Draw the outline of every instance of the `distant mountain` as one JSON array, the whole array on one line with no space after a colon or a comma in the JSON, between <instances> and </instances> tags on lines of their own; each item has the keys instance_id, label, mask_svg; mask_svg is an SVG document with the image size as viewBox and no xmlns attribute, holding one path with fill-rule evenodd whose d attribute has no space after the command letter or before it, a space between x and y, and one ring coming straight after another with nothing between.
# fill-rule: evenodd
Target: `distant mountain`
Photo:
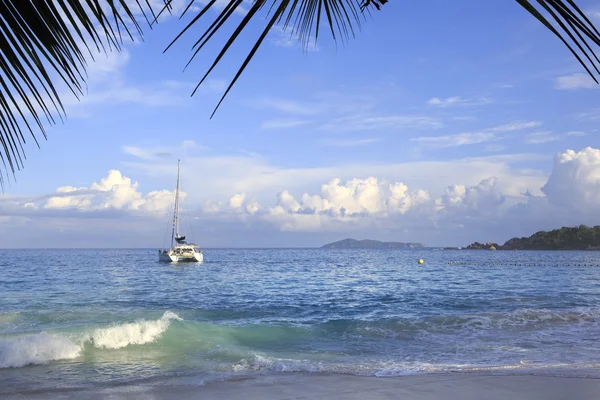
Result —
<instances>
[{"instance_id":1,"label":"distant mountain","mask_svg":"<svg viewBox=\"0 0 600 400\"><path fill-rule=\"evenodd\" d=\"M600 226L589 227L581 224L579 227L564 227L550 231L540 231L528 237L514 238L510 239L501 246L491 242L486 244L481 244L476 242L468 246L467 249L484 249L488 250L492 248L499 250L600 250Z\"/></svg>"},{"instance_id":2,"label":"distant mountain","mask_svg":"<svg viewBox=\"0 0 600 400\"><path fill-rule=\"evenodd\" d=\"M424 248L428 246L420 243L385 242L374 240L365 240L347 239L342 240L322 246L322 248L329 249L394 249L417 248Z\"/></svg>"}]
</instances>

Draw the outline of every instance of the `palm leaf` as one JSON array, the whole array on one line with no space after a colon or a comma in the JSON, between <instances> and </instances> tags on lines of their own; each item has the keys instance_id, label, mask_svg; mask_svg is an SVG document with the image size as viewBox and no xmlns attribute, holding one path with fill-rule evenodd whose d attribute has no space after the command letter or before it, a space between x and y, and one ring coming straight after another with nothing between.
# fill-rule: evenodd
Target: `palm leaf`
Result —
<instances>
[{"instance_id":1,"label":"palm leaf","mask_svg":"<svg viewBox=\"0 0 600 400\"><path fill-rule=\"evenodd\" d=\"M160 10L153 9L149 0L135 0L136 7L131 8L132 0L0 0L0 162L0 187L4 187L4 172L13 174L23 167L25 138L28 134L35 140L36 132L46 137L45 125L55 123L55 117L64 119L65 111L56 87L57 81L62 81L76 97L82 96L85 85L86 55L92 58L97 53L121 49L123 34L132 39L137 36L142 37L141 19L151 27L163 13L172 11L172 0L164 0ZM262 31L252 46L214 110L214 114L261 46L270 31L277 26L296 36L305 48L318 38L321 25L327 25L334 39L344 42L355 35L365 17L364 11L380 10L389 0L253 0L241 19L235 13L248 5L242 0L231 0L216 13L211 13L221 2L209 0L205 4L169 45L165 51L202 21L212 19L207 28L199 32L188 65L192 62L209 41L222 36L215 34L225 29L228 21L239 20L216 57L198 84L199 87L222 61L226 54L251 23L263 23ZM600 75L600 60L592 48L600 45L600 33L573 0L514 0L559 38L593 79L597 82ZM180 17L194 11L191 0Z\"/></svg>"},{"instance_id":2,"label":"palm leaf","mask_svg":"<svg viewBox=\"0 0 600 400\"><path fill-rule=\"evenodd\" d=\"M266 20L262 33L250 50L213 112L212 117L258 50L265 37L275 24L282 22L283 29L291 28L291 32L297 36L303 46L309 46L312 37L317 38L323 15L334 39L345 41L355 33L355 29L360 29L363 12L373 7L379 10L389 0L271 0L269 10L276 10L271 18ZM573 0L514 0L560 39L597 84L600 73L600 61L591 46L600 46L600 33ZM212 0L201 10L165 50L169 49L180 37L201 20L212 15L213 20L208 29L204 30L192 48L193 52L188 66L217 31L222 30L228 20L236 18L234 11L243 6L242 0L231 0L218 15L207 13L209 9L215 6L216 1ZM246 28L251 20L256 19L261 8L268 4L268 0L255 0L245 15L234 29L217 56L197 86L202 84L223 58L225 54Z\"/></svg>"},{"instance_id":3,"label":"palm leaf","mask_svg":"<svg viewBox=\"0 0 600 400\"><path fill-rule=\"evenodd\" d=\"M29 134L36 141L36 132L46 137L46 124L55 124L55 116L64 119L65 111L56 87L61 80L76 97L83 95L86 63L85 51L93 59L94 51L120 50L123 33L133 39L135 33L141 37L142 30L126 0L11 0L0 0L0 160L4 169L0 168L0 186L4 187L4 173L14 173L22 168L25 155L23 147ZM146 14L151 8L136 1L142 15L147 19ZM169 1L165 1L165 9L169 7ZM132 33L131 26L136 29Z\"/></svg>"}]
</instances>

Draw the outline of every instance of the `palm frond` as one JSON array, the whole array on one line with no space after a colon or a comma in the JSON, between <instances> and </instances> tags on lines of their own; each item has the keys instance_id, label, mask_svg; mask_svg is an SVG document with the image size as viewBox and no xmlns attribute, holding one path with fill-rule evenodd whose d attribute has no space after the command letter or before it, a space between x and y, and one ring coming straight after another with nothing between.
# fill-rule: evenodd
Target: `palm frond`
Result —
<instances>
[{"instance_id":1,"label":"palm frond","mask_svg":"<svg viewBox=\"0 0 600 400\"><path fill-rule=\"evenodd\" d=\"M46 137L46 124L55 124L55 114L62 120L65 115L65 109L56 88L59 80L78 98L82 95L86 76L86 55L91 58L100 51L120 50L124 33L133 40L135 34L141 36L142 30L126 0L105 0L101 3L97 0L0 0L0 159L6 173L22 169L25 156L23 146L26 141L26 135L30 135L37 143L35 130ZM137 0L139 11L151 25L146 13L152 10L148 3L145 7ZM0 187L4 182L4 173L0 167ZM165 0L165 7L168 8L170 1Z\"/></svg>"},{"instance_id":2,"label":"palm frond","mask_svg":"<svg viewBox=\"0 0 600 400\"><path fill-rule=\"evenodd\" d=\"M364 15L363 11L371 6L379 10L389 0L254 0L249 9L245 10L245 4L243 0L230 0L218 14L212 14L213 20L192 47L193 53L186 67L191 63L198 54L217 32L221 30L230 19L237 18L235 12L242 10L243 16L202 78L193 92L192 96L216 67L233 44L242 34L252 20L261 15L261 10L266 9L266 22L259 37L250 50L213 112L212 117L258 50L271 30L278 24L284 31L291 29L291 34L297 37L303 46L307 47L318 39L322 20L326 19L327 24L334 39L344 41L355 35L356 29L360 29ZM216 6L217 0L210 0L192 19L182 31L166 48L165 52L178 40L205 16L212 15L207 12ZM190 10L188 6L182 16Z\"/></svg>"},{"instance_id":3,"label":"palm frond","mask_svg":"<svg viewBox=\"0 0 600 400\"><path fill-rule=\"evenodd\" d=\"M520 5L542 23L547 28L558 37L574 56L588 73L595 82L599 83L597 77L600 73L600 60L592 48L593 45L600 46L600 34L594 25L582 10L577 5L573 0L535 0L541 9L539 10L535 7L530 0L516 0ZM540 11L545 11L558 26L556 28Z\"/></svg>"},{"instance_id":4,"label":"palm frond","mask_svg":"<svg viewBox=\"0 0 600 400\"><path fill-rule=\"evenodd\" d=\"M233 44L240 36L251 20L256 19L261 9L268 5L267 19L261 34L242 63L213 112L212 117L258 50L270 30L277 24L281 24L284 30L290 27L303 46L307 47L313 37L318 38L322 19L325 19L333 38L344 41L355 34L355 30L360 30L365 10L372 8L380 10L389 0L255 0L229 37L192 94L193 95L201 84L205 81ZM597 84L600 75L600 60L591 46L600 46L600 33L573 0L515 0L560 39ZM188 64L189 65L217 31L221 30L227 21L235 17L234 11L244 6L243 0L231 0L213 20L208 29L203 32L192 48L193 52ZM216 0L210 0L165 50L166 51L185 33L203 17L210 15L208 11L216 5ZM550 18L544 16L544 11Z\"/></svg>"},{"instance_id":5,"label":"palm frond","mask_svg":"<svg viewBox=\"0 0 600 400\"><path fill-rule=\"evenodd\" d=\"M123 35L132 39L136 36L142 37L141 19L151 28L161 15L172 10L172 0L162 0L162 9L153 9L150 0L135 0L136 7L132 7L134 0L0 0L0 162L0 188L4 182L3 170L13 174L23 167L25 137L30 134L37 144L35 130L46 137L46 125L55 123L56 116L62 120L66 113L56 88L57 81L62 81L76 97L83 95L86 75L86 57L93 58L96 53L122 49ZM252 0L249 6L245 0L229 0L223 8L221 0L206 0L203 7L194 12L194 0L190 0L180 17L193 12L197 13L168 46L165 51L202 20L212 18L208 28L201 32L193 46L189 64L230 20L237 19L236 11L243 11L243 16L225 42L192 94L203 84L233 45L245 32L251 21L264 21L261 33L250 49L215 108L212 117L259 49L270 31L277 27L288 30L306 47L318 39L321 27L326 26L335 40L344 41L355 35L365 18L365 11L381 9L389 0ZM600 33L573 0L514 0L560 39L597 83L600 72L600 60L592 48L600 45Z\"/></svg>"}]
</instances>

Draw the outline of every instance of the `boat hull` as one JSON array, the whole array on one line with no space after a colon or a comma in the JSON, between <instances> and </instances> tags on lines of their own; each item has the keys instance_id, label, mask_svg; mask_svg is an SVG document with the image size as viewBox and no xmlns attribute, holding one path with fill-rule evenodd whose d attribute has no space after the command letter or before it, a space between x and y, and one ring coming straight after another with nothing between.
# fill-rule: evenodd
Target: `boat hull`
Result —
<instances>
[{"instance_id":1,"label":"boat hull","mask_svg":"<svg viewBox=\"0 0 600 400\"><path fill-rule=\"evenodd\" d=\"M170 251L168 252L159 252L159 262L176 263L188 262L197 263L203 263L203 254L201 253L195 252L191 254L176 254Z\"/></svg>"}]
</instances>

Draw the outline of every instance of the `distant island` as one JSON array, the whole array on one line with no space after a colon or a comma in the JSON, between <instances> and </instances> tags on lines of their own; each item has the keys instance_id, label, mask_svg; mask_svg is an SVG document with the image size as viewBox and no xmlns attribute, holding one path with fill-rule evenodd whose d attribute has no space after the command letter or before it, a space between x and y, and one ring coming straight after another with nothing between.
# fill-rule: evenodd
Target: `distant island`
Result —
<instances>
[{"instance_id":1,"label":"distant island","mask_svg":"<svg viewBox=\"0 0 600 400\"><path fill-rule=\"evenodd\" d=\"M321 247L327 249L397 249L420 248L424 248L428 246L420 243L385 242L374 240L367 240L346 239L327 244Z\"/></svg>"},{"instance_id":2,"label":"distant island","mask_svg":"<svg viewBox=\"0 0 600 400\"><path fill-rule=\"evenodd\" d=\"M600 250L600 226L589 227L585 225L581 225L578 227L564 227L550 231L540 231L528 237L514 238L510 239L501 246L493 242L489 242L485 244L476 242L466 247L466 249L483 250Z\"/></svg>"}]
</instances>

